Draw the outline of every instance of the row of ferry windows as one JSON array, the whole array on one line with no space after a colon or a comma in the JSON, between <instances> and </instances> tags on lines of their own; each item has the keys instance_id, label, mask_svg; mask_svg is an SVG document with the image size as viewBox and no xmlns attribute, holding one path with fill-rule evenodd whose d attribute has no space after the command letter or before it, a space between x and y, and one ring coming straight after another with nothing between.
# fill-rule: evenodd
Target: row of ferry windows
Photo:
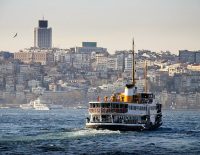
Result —
<instances>
[{"instance_id":1,"label":"row of ferry windows","mask_svg":"<svg viewBox=\"0 0 200 155\"><path fill-rule=\"evenodd\" d=\"M141 106L129 106L129 109L132 110L147 110L147 107ZM156 110L156 106L152 106L151 108L150 106L150 110Z\"/></svg>"},{"instance_id":2,"label":"row of ferry windows","mask_svg":"<svg viewBox=\"0 0 200 155\"><path fill-rule=\"evenodd\" d=\"M128 105L127 104L123 104L109 103L90 103L90 108L128 108Z\"/></svg>"}]
</instances>

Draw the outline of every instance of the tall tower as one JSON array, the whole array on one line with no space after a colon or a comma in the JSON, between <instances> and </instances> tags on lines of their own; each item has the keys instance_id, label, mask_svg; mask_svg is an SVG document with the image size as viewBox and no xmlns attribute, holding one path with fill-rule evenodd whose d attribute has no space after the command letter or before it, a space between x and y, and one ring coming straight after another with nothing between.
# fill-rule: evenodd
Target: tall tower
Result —
<instances>
[{"instance_id":1,"label":"tall tower","mask_svg":"<svg viewBox=\"0 0 200 155\"><path fill-rule=\"evenodd\" d=\"M45 48L51 48L52 46L52 28L48 28L48 21L43 19L44 20L39 20L39 27L38 27L34 29L34 47Z\"/></svg>"}]
</instances>

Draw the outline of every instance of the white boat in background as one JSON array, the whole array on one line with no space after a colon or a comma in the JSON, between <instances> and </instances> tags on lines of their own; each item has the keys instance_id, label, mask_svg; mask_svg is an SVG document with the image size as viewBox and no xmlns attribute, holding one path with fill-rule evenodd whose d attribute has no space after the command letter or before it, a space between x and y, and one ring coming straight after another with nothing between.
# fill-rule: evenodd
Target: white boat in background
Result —
<instances>
[{"instance_id":1,"label":"white boat in background","mask_svg":"<svg viewBox=\"0 0 200 155\"><path fill-rule=\"evenodd\" d=\"M170 109L175 110L176 108L176 103L172 102L170 106Z\"/></svg>"},{"instance_id":2,"label":"white boat in background","mask_svg":"<svg viewBox=\"0 0 200 155\"><path fill-rule=\"evenodd\" d=\"M0 109L9 109L11 107L5 106L0 106Z\"/></svg>"},{"instance_id":3,"label":"white boat in background","mask_svg":"<svg viewBox=\"0 0 200 155\"><path fill-rule=\"evenodd\" d=\"M46 104L42 104L39 98L33 101L33 108L36 110L50 110L48 106Z\"/></svg>"},{"instance_id":4,"label":"white boat in background","mask_svg":"<svg viewBox=\"0 0 200 155\"><path fill-rule=\"evenodd\" d=\"M32 109L37 110L49 110L49 108L46 104L42 104L40 99L38 97L38 99L31 101L29 101L31 102L26 104L22 104L21 103L20 108L26 110Z\"/></svg>"},{"instance_id":5,"label":"white boat in background","mask_svg":"<svg viewBox=\"0 0 200 155\"><path fill-rule=\"evenodd\" d=\"M34 109L33 106L33 102L31 101L31 102L26 104L22 104L21 103L20 108L25 110Z\"/></svg>"}]
</instances>

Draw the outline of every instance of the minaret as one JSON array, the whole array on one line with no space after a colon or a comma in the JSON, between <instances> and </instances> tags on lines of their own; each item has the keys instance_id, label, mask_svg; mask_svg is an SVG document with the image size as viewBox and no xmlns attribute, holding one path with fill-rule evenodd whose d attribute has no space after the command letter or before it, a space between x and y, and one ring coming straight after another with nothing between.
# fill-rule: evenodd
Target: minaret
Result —
<instances>
[{"instance_id":1,"label":"minaret","mask_svg":"<svg viewBox=\"0 0 200 155\"><path fill-rule=\"evenodd\" d=\"M135 79L135 62L134 55L135 51L134 50L134 39L133 37L132 48L132 84L134 88L135 86L135 82L136 84Z\"/></svg>"}]
</instances>

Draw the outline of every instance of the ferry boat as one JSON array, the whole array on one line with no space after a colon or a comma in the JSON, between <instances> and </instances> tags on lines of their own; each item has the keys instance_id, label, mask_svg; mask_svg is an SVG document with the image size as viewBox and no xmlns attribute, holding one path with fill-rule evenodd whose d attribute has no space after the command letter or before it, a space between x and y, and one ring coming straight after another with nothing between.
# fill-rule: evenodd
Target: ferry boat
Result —
<instances>
[{"instance_id":1,"label":"ferry boat","mask_svg":"<svg viewBox=\"0 0 200 155\"><path fill-rule=\"evenodd\" d=\"M30 101L30 103L25 104L21 104L20 107L21 109L28 110L28 109L31 110L29 109L40 110L50 110L48 106L46 104L42 104L39 98L38 99Z\"/></svg>"},{"instance_id":2,"label":"ferry boat","mask_svg":"<svg viewBox=\"0 0 200 155\"><path fill-rule=\"evenodd\" d=\"M89 102L89 109L88 109L90 117L86 118L86 128L101 129L115 130L126 131L131 131L152 130L158 128L162 125L162 105L155 101L155 97L153 93L147 92L147 87L145 87L145 92L139 93L137 90L135 76L135 72L134 49L134 39L133 42L133 46L132 55L133 59L132 68L132 81L130 84L126 84L124 93L114 93L109 99L106 95L103 100L103 101L98 97L97 101ZM145 69L145 80L146 76L147 67ZM145 84L146 86L146 81Z\"/></svg>"}]
</instances>

